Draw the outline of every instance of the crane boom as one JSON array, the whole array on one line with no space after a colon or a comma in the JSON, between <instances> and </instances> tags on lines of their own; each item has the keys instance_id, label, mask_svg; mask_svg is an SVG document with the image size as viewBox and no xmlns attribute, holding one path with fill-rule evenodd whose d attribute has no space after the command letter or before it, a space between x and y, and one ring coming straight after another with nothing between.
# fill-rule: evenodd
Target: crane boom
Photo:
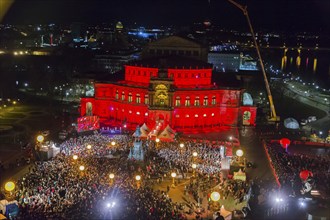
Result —
<instances>
[{"instance_id":1,"label":"crane boom","mask_svg":"<svg viewBox=\"0 0 330 220\"><path fill-rule=\"evenodd\" d=\"M265 70L262 58L260 52L258 44L256 40L255 34L250 20L247 8L247 6L243 6L239 4L233 0L227 0L241 10L247 19L250 30L257 53L259 59L262 72L265 84L268 97L270 105L271 113L269 120L274 122L279 121L279 116L276 115L275 107L274 104L269 84Z\"/></svg>"}]
</instances>

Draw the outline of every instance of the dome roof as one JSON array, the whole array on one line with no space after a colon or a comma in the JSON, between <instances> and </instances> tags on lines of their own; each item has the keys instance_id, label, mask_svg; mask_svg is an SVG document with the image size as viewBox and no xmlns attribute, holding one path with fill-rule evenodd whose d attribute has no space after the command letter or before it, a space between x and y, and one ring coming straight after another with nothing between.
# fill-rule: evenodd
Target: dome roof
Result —
<instances>
[{"instance_id":1,"label":"dome roof","mask_svg":"<svg viewBox=\"0 0 330 220\"><path fill-rule=\"evenodd\" d=\"M289 129L299 129L299 124L296 119L292 118L288 118L284 120L284 126Z\"/></svg>"}]
</instances>

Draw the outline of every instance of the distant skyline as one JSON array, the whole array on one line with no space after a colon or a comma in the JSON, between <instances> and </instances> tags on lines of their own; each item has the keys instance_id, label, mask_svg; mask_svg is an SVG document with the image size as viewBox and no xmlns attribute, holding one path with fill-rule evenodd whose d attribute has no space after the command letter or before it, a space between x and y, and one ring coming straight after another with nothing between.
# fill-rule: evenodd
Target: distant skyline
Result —
<instances>
[{"instance_id":1,"label":"distant skyline","mask_svg":"<svg viewBox=\"0 0 330 220\"><path fill-rule=\"evenodd\" d=\"M220 26L245 29L247 24L242 12L226 0L145 0L141 1L125 0L46 0L16 0L11 7L1 23L24 24L49 23L69 23L79 21L89 23L94 23L109 22L115 20L119 20L124 23L136 23L142 25L187 25L208 19L213 23ZM250 17L256 29L283 30L288 30L325 31L330 29L330 0L236 0L237 2L248 6Z\"/></svg>"}]
</instances>

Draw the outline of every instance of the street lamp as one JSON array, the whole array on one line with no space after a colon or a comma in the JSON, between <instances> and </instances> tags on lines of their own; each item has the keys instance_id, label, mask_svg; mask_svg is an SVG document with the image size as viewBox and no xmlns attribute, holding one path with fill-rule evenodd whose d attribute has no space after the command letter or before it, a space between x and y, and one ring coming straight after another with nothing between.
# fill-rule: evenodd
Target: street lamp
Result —
<instances>
[{"instance_id":1,"label":"street lamp","mask_svg":"<svg viewBox=\"0 0 330 220\"><path fill-rule=\"evenodd\" d=\"M38 135L36 139L39 143L42 143L44 140L44 136L42 135Z\"/></svg>"},{"instance_id":2,"label":"street lamp","mask_svg":"<svg viewBox=\"0 0 330 220\"><path fill-rule=\"evenodd\" d=\"M73 160L77 160L78 158L78 156L77 155L73 155Z\"/></svg>"},{"instance_id":3,"label":"street lamp","mask_svg":"<svg viewBox=\"0 0 330 220\"><path fill-rule=\"evenodd\" d=\"M111 185L113 182L113 180L115 176L113 173L110 173L109 176Z\"/></svg>"},{"instance_id":4,"label":"street lamp","mask_svg":"<svg viewBox=\"0 0 330 220\"><path fill-rule=\"evenodd\" d=\"M198 166L194 163L192 164L193 172L193 177L195 177L195 171L197 167Z\"/></svg>"},{"instance_id":5,"label":"street lamp","mask_svg":"<svg viewBox=\"0 0 330 220\"><path fill-rule=\"evenodd\" d=\"M181 144L179 145L182 150L184 146L184 144L183 143L179 143Z\"/></svg>"},{"instance_id":6,"label":"street lamp","mask_svg":"<svg viewBox=\"0 0 330 220\"><path fill-rule=\"evenodd\" d=\"M140 175L136 175L135 178L137 182L137 188L139 189L140 188L140 184L141 176Z\"/></svg>"},{"instance_id":7,"label":"street lamp","mask_svg":"<svg viewBox=\"0 0 330 220\"><path fill-rule=\"evenodd\" d=\"M174 172L171 173L172 181L172 186L170 187L175 188L175 178L177 174Z\"/></svg>"},{"instance_id":8,"label":"street lamp","mask_svg":"<svg viewBox=\"0 0 330 220\"><path fill-rule=\"evenodd\" d=\"M115 146L116 142L114 141L112 141L111 144L113 146Z\"/></svg>"},{"instance_id":9,"label":"street lamp","mask_svg":"<svg viewBox=\"0 0 330 220\"><path fill-rule=\"evenodd\" d=\"M158 138L155 139L156 143L156 147L158 148L158 143L159 145L160 139Z\"/></svg>"},{"instance_id":10,"label":"street lamp","mask_svg":"<svg viewBox=\"0 0 330 220\"><path fill-rule=\"evenodd\" d=\"M220 193L214 191L214 192L211 193L210 197L213 202L216 202L220 200Z\"/></svg>"},{"instance_id":11,"label":"street lamp","mask_svg":"<svg viewBox=\"0 0 330 220\"><path fill-rule=\"evenodd\" d=\"M5 184L5 190L11 193L15 188L15 183L11 181L10 181L6 183Z\"/></svg>"},{"instance_id":12,"label":"street lamp","mask_svg":"<svg viewBox=\"0 0 330 220\"><path fill-rule=\"evenodd\" d=\"M85 168L82 164L80 167L79 165L79 170L82 171L84 171Z\"/></svg>"},{"instance_id":13,"label":"street lamp","mask_svg":"<svg viewBox=\"0 0 330 220\"><path fill-rule=\"evenodd\" d=\"M89 150L93 147L89 144L87 146L88 151Z\"/></svg>"},{"instance_id":14,"label":"street lamp","mask_svg":"<svg viewBox=\"0 0 330 220\"><path fill-rule=\"evenodd\" d=\"M236 151L236 156L241 157L242 157L244 153L243 150L239 149Z\"/></svg>"},{"instance_id":15,"label":"street lamp","mask_svg":"<svg viewBox=\"0 0 330 220\"><path fill-rule=\"evenodd\" d=\"M197 157L198 153L197 152L193 152L193 157Z\"/></svg>"}]
</instances>

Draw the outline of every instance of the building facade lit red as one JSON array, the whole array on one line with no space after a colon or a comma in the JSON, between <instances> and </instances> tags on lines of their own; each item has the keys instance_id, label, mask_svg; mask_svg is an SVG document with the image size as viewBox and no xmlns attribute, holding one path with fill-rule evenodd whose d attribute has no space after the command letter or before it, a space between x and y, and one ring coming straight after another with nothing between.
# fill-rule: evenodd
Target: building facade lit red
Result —
<instances>
[{"instance_id":1,"label":"building facade lit red","mask_svg":"<svg viewBox=\"0 0 330 220\"><path fill-rule=\"evenodd\" d=\"M202 60L180 55L180 49L177 49L175 54L169 50L170 55L164 54L160 56L148 57L139 61L126 65L124 71L125 79L117 82L95 82L95 97L81 98L81 116L90 115L96 115L100 117L100 122L114 126L124 126L133 130L138 125L146 124L150 129L159 129L164 128L168 125L176 131L187 133L204 133L214 131L220 131L227 127L236 127L240 125L255 125L256 111L256 106L242 106L242 99L244 90L239 88L222 88L211 82L212 72L212 66Z\"/></svg>"}]
</instances>

